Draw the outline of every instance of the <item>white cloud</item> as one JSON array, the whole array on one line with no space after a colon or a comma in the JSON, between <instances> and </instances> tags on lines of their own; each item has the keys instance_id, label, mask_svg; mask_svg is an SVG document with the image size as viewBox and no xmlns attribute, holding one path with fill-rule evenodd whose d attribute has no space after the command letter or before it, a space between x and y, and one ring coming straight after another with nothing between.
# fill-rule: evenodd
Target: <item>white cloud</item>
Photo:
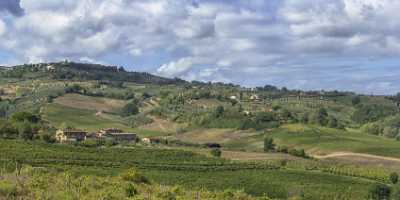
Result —
<instances>
[{"instance_id":1,"label":"white cloud","mask_svg":"<svg viewBox=\"0 0 400 200\"><path fill-rule=\"evenodd\" d=\"M270 0L239 1L143 0L66 0L62 1L52 0L21 0L20 7L18 14L8 19L7 23L2 22L0 17L0 35L4 41L0 47L0 51L10 52L23 62L39 60L45 61L65 58L78 60L86 57L100 62L103 56L125 54L132 63L141 58L151 58L159 68L150 70L166 76L176 76L206 80L243 80L249 77L234 75L239 71L256 78L247 82L256 81L260 83L267 81L281 83L274 76L286 78L285 73L297 73L303 75L298 77L299 82L289 82L294 85L306 86L314 83L310 81L304 82L311 73L319 80L325 81L326 68L338 68L331 73L339 72L343 67L343 62L347 65L356 65L358 60L365 58L394 58L400 56L400 24L399 17L400 1L388 0ZM12 8L19 8L14 2ZM354 61L348 62L349 58Z\"/></svg>"},{"instance_id":2,"label":"white cloud","mask_svg":"<svg viewBox=\"0 0 400 200\"><path fill-rule=\"evenodd\" d=\"M170 77L178 76L185 72L187 72L193 65L193 59L189 57L185 58L182 58L176 61L173 61L167 64L164 64L157 70L158 74L165 76Z\"/></svg>"},{"instance_id":3,"label":"white cloud","mask_svg":"<svg viewBox=\"0 0 400 200\"><path fill-rule=\"evenodd\" d=\"M2 36L6 31L6 26L4 22L0 19L0 36Z\"/></svg>"}]
</instances>

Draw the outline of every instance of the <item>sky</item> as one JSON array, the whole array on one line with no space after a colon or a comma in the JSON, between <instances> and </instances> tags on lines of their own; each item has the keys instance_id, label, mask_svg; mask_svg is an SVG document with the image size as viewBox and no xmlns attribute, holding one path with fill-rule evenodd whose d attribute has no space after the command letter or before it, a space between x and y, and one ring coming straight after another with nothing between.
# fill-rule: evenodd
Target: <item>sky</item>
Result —
<instances>
[{"instance_id":1,"label":"sky","mask_svg":"<svg viewBox=\"0 0 400 200\"><path fill-rule=\"evenodd\" d=\"M12 66L17 64L61 61L65 59L73 61L123 66L131 71L145 71L165 77L178 77L188 80L228 82L250 87L269 84L292 89L321 90L340 90L353 91L366 94L394 94L400 91L400 12L400 0L394 0L149 0L0 0L0 65Z\"/></svg>"}]
</instances>

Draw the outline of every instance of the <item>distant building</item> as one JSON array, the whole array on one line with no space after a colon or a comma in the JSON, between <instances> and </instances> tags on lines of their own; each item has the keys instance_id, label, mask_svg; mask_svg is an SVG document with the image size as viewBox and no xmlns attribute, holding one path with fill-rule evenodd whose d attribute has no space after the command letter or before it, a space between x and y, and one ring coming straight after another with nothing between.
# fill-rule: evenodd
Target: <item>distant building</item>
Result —
<instances>
[{"instance_id":1,"label":"distant building","mask_svg":"<svg viewBox=\"0 0 400 200\"><path fill-rule=\"evenodd\" d=\"M161 139L159 138L151 138L145 137L147 138L143 138L141 141L148 144L156 144L161 143Z\"/></svg>"},{"instance_id":2,"label":"distant building","mask_svg":"<svg viewBox=\"0 0 400 200\"><path fill-rule=\"evenodd\" d=\"M55 69L56 68L52 65L47 65L46 68L47 71L54 71Z\"/></svg>"},{"instance_id":3,"label":"distant building","mask_svg":"<svg viewBox=\"0 0 400 200\"><path fill-rule=\"evenodd\" d=\"M110 133L105 136L108 138L110 138L116 141L121 142L131 142L136 141L137 137L137 134L133 133Z\"/></svg>"},{"instance_id":4,"label":"distant building","mask_svg":"<svg viewBox=\"0 0 400 200\"><path fill-rule=\"evenodd\" d=\"M82 141L86 139L87 132L86 131L67 129L63 130L58 130L56 133L56 140L61 143L68 142L75 142Z\"/></svg>"},{"instance_id":5,"label":"distant building","mask_svg":"<svg viewBox=\"0 0 400 200\"><path fill-rule=\"evenodd\" d=\"M235 96L230 96L230 99L233 100L237 100L237 97Z\"/></svg>"},{"instance_id":6,"label":"distant building","mask_svg":"<svg viewBox=\"0 0 400 200\"><path fill-rule=\"evenodd\" d=\"M127 133L120 129L116 128L108 128L106 129L101 129L97 134L97 138L106 138L121 142L124 141L129 142L136 141L137 137L137 134L133 133Z\"/></svg>"},{"instance_id":7,"label":"distant building","mask_svg":"<svg viewBox=\"0 0 400 200\"><path fill-rule=\"evenodd\" d=\"M107 128L105 129L101 129L97 134L97 135L99 138L104 137L105 137L109 134L116 133L122 133L123 131L123 130L116 128Z\"/></svg>"},{"instance_id":8,"label":"distant building","mask_svg":"<svg viewBox=\"0 0 400 200\"><path fill-rule=\"evenodd\" d=\"M260 101L260 99L258 95L254 94L250 96L250 100L255 101Z\"/></svg>"}]
</instances>

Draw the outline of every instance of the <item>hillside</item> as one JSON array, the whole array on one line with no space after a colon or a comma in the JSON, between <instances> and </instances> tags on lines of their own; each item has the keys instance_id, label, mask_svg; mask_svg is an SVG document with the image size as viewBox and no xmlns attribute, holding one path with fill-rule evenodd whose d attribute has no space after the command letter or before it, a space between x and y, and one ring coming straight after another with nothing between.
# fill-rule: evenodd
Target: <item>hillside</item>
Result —
<instances>
[{"instance_id":1,"label":"hillside","mask_svg":"<svg viewBox=\"0 0 400 200\"><path fill-rule=\"evenodd\" d=\"M59 80L90 80L113 81L121 81L138 83L161 84L184 84L185 81L178 79L169 79L142 72L127 72L123 67L107 66L96 64L77 63L65 61L66 62L54 63L24 64L26 65L13 66L2 75L11 78L28 79L42 77Z\"/></svg>"},{"instance_id":2,"label":"hillside","mask_svg":"<svg viewBox=\"0 0 400 200\"><path fill-rule=\"evenodd\" d=\"M54 182L62 181L61 173L69 173L77 177L112 181L117 183L122 172L132 168L137 169L154 184L149 186L135 185L141 193L148 190L161 190L154 185L161 184L161 188L183 187L184 194L174 191L175 195L191 194L203 188L207 189L204 193L219 195L230 190L249 199L265 197L281 199L365 199L373 187L387 187L395 193L397 186L390 180L390 173L400 173L400 141L400 116L397 96L374 96L335 91L301 91L267 85L263 87L249 88L231 84L219 83L188 82L180 79L170 79L139 72L129 72L121 67L66 62L23 65L0 71L0 163L1 175L10 183L9 174L19 167L45 169L45 174L25 174L23 180L30 180L32 176L55 176ZM92 135L111 128L136 134L135 141L113 140ZM60 142L56 136L56 130L70 130L87 131L84 141ZM5 183L0 180L0 200L3 196L2 188ZM43 191L33 187L32 191Z\"/></svg>"}]
</instances>

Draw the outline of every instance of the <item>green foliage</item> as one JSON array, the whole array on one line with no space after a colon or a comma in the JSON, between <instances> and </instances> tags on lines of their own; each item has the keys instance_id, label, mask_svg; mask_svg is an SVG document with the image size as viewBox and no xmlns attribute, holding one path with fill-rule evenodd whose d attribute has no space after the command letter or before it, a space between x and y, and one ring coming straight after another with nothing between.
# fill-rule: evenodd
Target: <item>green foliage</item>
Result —
<instances>
[{"instance_id":1,"label":"green foliage","mask_svg":"<svg viewBox=\"0 0 400 200\"><path fill-rule=\"evenodd\" d=\"M138 184L149 184L150 182L147 178L138 172L137 169L132 168L127 170L121 175L121 178L125 181Z\"/></svg>"},{"instance_id":2,"label":"green foliage","mask_svg":"<svg viewBox=\"0 0 400 200\"><path fill-rule=\"evenodd\" d=\"M264 152L268 152L274 150L275 148L275 146L273 138L264 138Z\"/></svg>"},{"instance_id":3,"label":"green foliage","mask_svg":"<svg viewBox=\"0 0 400 200\"><path fill-rule=\"evenodd\" d=\"M222 151L218 148L213 148L210 152L211 155L215 157L221 157L222 153Z\"/></svg>"},{"instance_id":4,"label":"green foliage","mask_svg":"<svg viewBox=\"0 0 400 200\"><path fill-rule=\"evenodd\" d=\"M392 115L395 113L395 110L391 107L383 105L373 104L363 105L365 104L358 104L360 105L356 106L356 111L353 113L352 118L355 122L360 123L364 123L376 121L384 117Z\"/></svg>"},{"instance_id":5,"label":"green foliage","mask_svg":"<svg viewBox=\"0 0 400 200\"><path fill-rule=\"evenodd\" d=\"M52 144L56 142L56 140L53 136L53 135L46 133L47 134L42 134L41 137L41 139L47 143Z\"/></svg>"},{"instance_id":6,"label":"green foliage","mask_svg":"<svg viewBox=\"0 0 400 200\"><path fill-rule=\"evenodd\" d=\"M339 125L337 119L335 117L329 116L328 121L328 127L333 128L337 128Z\"/></svg>"},{"instance_id":7,"label":"green foliage","mask_svg":"<svg viewBox=\"0 0 400 200\"><path fill-rule=\"evenodd\" d=\"M17 127L18 127L19 137L25 140L32 140L37 132L37 127L33 126L31 123L27 122L21 122L23 123L19 123Z\"/></svg>"},{"instance_id":8,"label":"green foliage","mask_svg":"<svg viewBox=\"0 0 400 200\"><path fill-rule=\"evenodd\" d=\"M18 134L18 129L10 122L6 120L0 120L0 137L3 138L9 139L13 138L17 138Z\"/></svg>"},{"instance_id":9,"label":"green foliage","mask_svg":"<svg viewBox=\"0 0 400 200\"><path fill-rule=\"evenodd\" d=\"M219 106L215 109L214 113L214 117L217 118L219 118L223 116L225 111L224 107L223 106Z\"/></svg>"},{"instance_id":10,"label":"green foliage","mask_svg":"<svg viewBox=\"0 0 400 200\"><path fill-rule=\"evenodd\" d=\"M354 96L351 100L353 106L355 106L361 103L361 99L360 96Z\"/></svg>"},{"instance_id":11,"label":"green foliage","mask_svg":"<svg viewBox=\"0 0 400 200\"><path fill-rule=\"evenodd\" d=\"M37 116L31 113L27 112L16 112L18 113L14 113L11 117L11 120L14 122L18 123L19 122L23 122L38 123L40 120L41 119Z\"/></svg>"},{"instance_id":12,"label":"green foliage","mask_svg":"<svg viewBox=\"0 0 400 200\"><path fill-rule=\"evenodd\" d=\"M390 175L390 179L391 183L396 184L398 182L399 176L396 172L392 172Z\"/></svg>"},{"instance_id":13,"label":"green foliage","mask_svg":"<svg viewBox=\"0 0 400 200\"><path fill-rule=\"evenodd\" d=\"M315 122L319 125L323 126L327 125L328 121L328 114L326 109L324 108L320 108L315 115Z\"/></svg>"},{"instance_id":14,"label":"green foliage","mask_svg":"<svg viewBox=\"0 0 400 200\"><path fill-rule=\"evenodd\" d=\"M137 195L138 193L137 189L136 189L135 185L130 183L130 184L127 185L125 189L126 196L129 197L133 197Z\"/></svg>"},{"instance_id":15,"label":"green foliage","mask_svg":"<svg viewBox=\"0 0 400 200\"><path fill-rule=\"evenodd\" d=\"M299 150L292 148L294 149L289 149L288 152L289 154L297 157L308 158L307 154L306 154L304 149L299 149Z\"/></svg>"},{"instance_id":16,"label":"green foliage","mask_svg":"<svg viewBox=\"0 0 400 200\"><path fill-rule=\"evenodd\" d=\"M134 183L130 180L137 180L142 183L142 178L137 178L137 170L131 171L132 165L141 170L138 174L144 176L153 183L171 185L179 184L191 189L201 187L215 191L222 191L229 187L236 190L241 189L245 192L257 196L262 196L266 194L272 198L285 199L299 194L287 192L301 190L312 199L334 199L338 193L348 192L350 185L352 189L347 195L360 200L367 194L367 188L371 182L359 179L352 179L338 175L332 175L327 173L299 170L279 169L280 163L254 163L232 162L221 159L208 157L184 151L166 149L132 148L84 148L79 146L53 145L43 143L27 142L8 140L0 141L0 157L4 160L10 160L12 165L14 159L18 159L25 166L31 164L37 167L48 167L55 170L50 170L54 172L71 170L81 176L74 176L68 175L62 176L60 185L54 178L61 178L54 174L41 178L35 177L35 185L41 185L42 191L51 192L50 188L70 194L85 196L89 193L80 193L88 188L96 187L96 194L104 194L111 195L120 199L127 196L126 189L128 184L134 184L138 192L137 197L145 196L144 191L140 188L142 184ZM104 182L114 185L116 189L109 188L105 191L103 186L93 186L93 184L102 183L102 181L86 177L79 177L88 174L98 174L105 178ZM113 179L106 178L113 175L120 175L117 182ZM179 196L179 192L170 190ZM24 180L27 180L28 176L24 175ZM67 182L70 186L65 188ZM47 184L51 183L51 187ZM193 199L189 197L185 199Z\"/></svg>"},{"instance_id":17,"label":"green foliage","mask_svg":"<svg viewBox=\"0 0 400 200\"><path fill-rule=\"evenodd\" d=\"M387 185L376 183L370 187L369 194L369 199L374 200L388 200L390 198L391 190Z\"/></svg>"},{"instance_id":18,"label":"green foliage","mask_svg":"<svg viewBox=\"0 0 400 200\"><path fill-rule=\"evenodd\" d=\"M7 199L11 199L17 197L18 193L17 189L16 184L13 184L9 182L0 180L0 200L1 198L1 197L5 197Z\"/></svg>"},{"instance_id":19,"label":"green foliage","mask_svg":"<svg viewBox=\"0 0 400 200\"><path fill-rule=\"evenodd\" d=\"M121 112L122 116L126 117L128 116L135 115L139 113L138 102L136 101L132 101L128 103L123 107Z\"/></svg>"}]
</instances>

